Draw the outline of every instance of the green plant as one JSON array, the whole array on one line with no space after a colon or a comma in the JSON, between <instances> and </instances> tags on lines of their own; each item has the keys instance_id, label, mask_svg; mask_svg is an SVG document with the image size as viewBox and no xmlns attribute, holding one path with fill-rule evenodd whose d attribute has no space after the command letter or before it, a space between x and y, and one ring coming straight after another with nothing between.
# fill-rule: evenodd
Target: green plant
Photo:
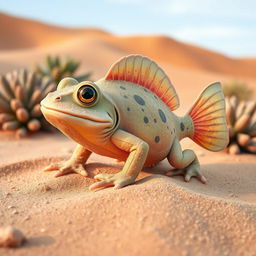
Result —
<instances>
[{"instance_id":1,"label":"green plant","mask_svg":"<svg viewBox=\"0 0 256 256\"><path fill-rule=\"evenodd\" d=\"M54 81L56 85L60 82L61 79L71 76L80 82L86 80L91 76L91 72L88 72L84 74L77 76L75 76L75 72L76 72L80 64L79 62L71 59L67 58L63 61L64 60L61 60L59 56L54 57L50 56L47 56L46 59L45 63L45 67L41 67L37 64L36 67L35 71L42 76L45 76L50 78Z\"/></svg>"},{"instance_id":2,"label":"green plant","mask_svg":"<svg viewBox=\"0 0 256 256\"><path fill-rule=\"evenodd\" d=\"M250 89L248 87L245 83L236 81L233 81L229 83L225 83L223 86L223 90L225 97L237 96L238 100L247 100L251 99L252 95L253 95L253 91Z\"/></svg>"},{"instance_id":3,"label":"green plant","mask_svg":"<svg viewBox=\"0 0 256 256\"><path fill-rule=\"evenodd\" d=\"M226 112L227 120L229 131L230 142L227 148L230 154L238 154L241 152L245 152L256 153L256 101L243 101L239 100L235 95L230 97L226 97Z\"/></svg>"},{"instance_id":4,"label":"green plant","mask_svg":"<svg viewBox=\"0 0 256 256\"><path fill-rule=\"evenodd\" d=\"M9 130L16 131L17 137L23 137L32 132L47 128L48 124L41 113L40 106L40 101L51 91L55 89L56 85L48 78L43 78L34 72L23 70L14 71L0 77L0 128L3 130Z\"/></svg>"}]
</instances>

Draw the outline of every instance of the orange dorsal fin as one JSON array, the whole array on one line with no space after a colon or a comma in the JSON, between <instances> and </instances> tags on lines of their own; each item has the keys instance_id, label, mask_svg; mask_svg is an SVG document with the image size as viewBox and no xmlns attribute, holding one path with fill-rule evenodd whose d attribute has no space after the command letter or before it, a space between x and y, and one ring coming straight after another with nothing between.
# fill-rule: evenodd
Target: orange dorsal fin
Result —
<instances>
[{"instance_id":1,"label":"orange dorsal fin","mask_svg":"<svg viewBox=\"0 0 256 256\"><path fill-rule=\"evenodd\" d=\"M148 89L157 95L171 110L176 110L179 106L179 99L175 90L175 89L170 80L163 70L153 61L146 57L139 55L130 55L120 59L116 63L112 65L105 77L105 80L119 80L134 83L139 85Z\"/></svg>"}]
</instances>

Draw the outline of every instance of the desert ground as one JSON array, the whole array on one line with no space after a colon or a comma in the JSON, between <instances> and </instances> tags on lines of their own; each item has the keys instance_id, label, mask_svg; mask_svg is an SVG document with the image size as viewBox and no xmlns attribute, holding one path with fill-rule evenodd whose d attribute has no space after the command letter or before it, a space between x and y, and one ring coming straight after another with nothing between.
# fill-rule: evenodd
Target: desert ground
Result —
<instances>
[{"instance_id":1,"label":"desert ground","mask_svg":"<svg viewBox=\"0 0 256 256\"><path fill-rule=\"evenodd\" d=\"M189 183L184 182L183 177L167 177L163 174L171 168L166 160L151 168L144 168L135 184L118 190L110 188L94 192L87 189L94 182L93 175L104 172L113 173L122 169L122 163L94 154L86 165L90 175L86 178L75 174L54 178L54 173L45 173L41 170L51 162L67 160L76 144L58 132L42 132L18 141L11 132L0 132L0 226L13 225L21 230L28 239L22 247L13 249L0 248L0 255L164 255L168 256L187 255L256 255L256 155L243 154L238 156L229 155L224 152L215 153L204 150L187 138L182 141L183 148L191 148L197 153L202 166L202 171L208 180L206 185L193 178ZM191 106L202 89L208 84L215 81L225 82L235 80L246 82L251 89L256 93L256 59L234 59L218 53L180 42L162 35L136 36L118 36L96 29L74 29L62 28L0 14L0 74L19 68L33 68L36 63L43 63L45 55L50 54L66 55L82 61L80 72L92 71L95 82L105 74L112 63L122 56L133 53L142 54L152 58L166 71L173 83L180 98L181 106L175 113L183 116Z\"/></svg>"}]
</instances>

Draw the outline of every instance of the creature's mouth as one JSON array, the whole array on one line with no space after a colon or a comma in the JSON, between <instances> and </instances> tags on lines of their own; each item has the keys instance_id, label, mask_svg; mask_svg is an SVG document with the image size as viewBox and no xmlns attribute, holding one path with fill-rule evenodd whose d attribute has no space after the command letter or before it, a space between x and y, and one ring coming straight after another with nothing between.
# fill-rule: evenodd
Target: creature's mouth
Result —
<instances>
[{"instance_id":1,"label":"creature's mouth","mask_svg":"<svg viewBox=\"0 0 256 256\"><path fill-rule=\"evenodd\" d=\"M74 114L70 112L61 110L60 109L56 109L51 107L48 107L44 105L41 105L41 109L43 110L43 109L61 113L72 116L83 119L85 119L98 123L103 123L107 124L111 123L110 119L109 121L105 119L101 119L97 117L97 119L92 116L88 116L84 115Z\"/></svg>"}]
</instances>

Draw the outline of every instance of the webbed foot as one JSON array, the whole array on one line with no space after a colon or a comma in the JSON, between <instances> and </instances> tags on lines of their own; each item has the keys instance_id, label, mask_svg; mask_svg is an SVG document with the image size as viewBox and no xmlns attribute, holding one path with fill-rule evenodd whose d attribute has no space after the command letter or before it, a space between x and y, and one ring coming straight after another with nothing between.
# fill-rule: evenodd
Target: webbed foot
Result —
<instances>
[{"instance_id":1,"label":"webbed foot","mask_svg":"<svg viewBox=\"0 0 256 256\"><path fill-rule=\"evenodd\" d=\"M42 170L45 172L55 171L59 171L55 174L55 177L59 177L70 173L77 173L83 176L88 176L88 174L83 165L83 164L68 160L69 161L67 161L63 163L55 163L51 164Z\"/></svg>"},{"instance_id":2,"label":"webbed foot","mask_svg":"<svg viewBox=\"0 0 256 256\"><path fill-rule=\"evenodd\" d=\"M131 177L126 177L123 175L119 173L115 173L117 174L99 174L94 177L96 180L100 180L100 181L93 184L89 187L89 190L93 190L106 188L109 187L114 186L114 189L119 189L123 187L131 184L134 183L135 179Z\"/></svg>"},{"instance_id":3,"label":"webbed foot","mask_svg":"<svg viewBox=\"0 0 256 256\"><path fill-rule=\"evenodd\" d=\"M174 169L166 172L165 175L172 177L172 176L183 175L186 182L189 182L192 177L195 177L204 184L207 182L206 178L202 175L198 161L193 161L190 165L183 169Z\"/></svg>"}]
</instances>

